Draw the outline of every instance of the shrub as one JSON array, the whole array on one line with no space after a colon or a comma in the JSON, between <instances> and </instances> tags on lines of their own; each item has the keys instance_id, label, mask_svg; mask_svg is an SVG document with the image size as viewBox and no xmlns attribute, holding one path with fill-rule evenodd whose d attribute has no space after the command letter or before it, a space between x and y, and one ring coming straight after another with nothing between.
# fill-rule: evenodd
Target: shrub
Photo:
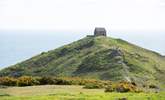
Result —
<instances>
[{"instance_id":1,"label":"shrub","mask_svg":"<svg viewBox=\"0 0 165 100\"><path fill-rule=\"evenodd\" d=\"M141 92L140 88L139 90L135 83L125 82L121 82L119 83L118 83L112 86L112 85L107 87L105 90L105 92L114 92L114 91L123 93L124 92Z\"/></svg>"},{"instance_id":2,"label":"shrub","mask_svg":"<svg viewBox=\"0 0 165 100\"><path fill-rule=\"evenodd\" d=\"M136 85L133 84L129 82L120 82L116 87L116 91L119 92L136 92L138 90L136 86Z\"/></svg>"},{"instance_id":3,"label":"shrub","mask_svg":"<svg viewBox=\"0 0 165 100\"><path fill-rule=\"evenodd\" d=\"M47 85L50 84L48 85L56 84L57 83L55 79L54 81L54 78L50 77L42 77L38 79L38 80L41 86L42 85Z\"/></svg>"},{"instance_id":4,"label":"shrub","mask_svg":"<svg viewBox=\"0 0 165 100\"><path fill-rule=\"evenodd\" d=\"M84 87L89 88L102 88L107 85L111 84L111 82L109 81L105 81L90 79L84 79L77 77L50 77L49 76L39 77L23 76L21 77L16 78L8 77L1 77L0 80L0 85L11 86L24 86L39 85L48 85L46 84L54 85L52 84L59 85L87 85Z\"/></svg>"},{"instance_id":5,"label":"shrub","mask_svg":"<svg viewBox=\"0 0 165 100\"><path fill-rule=\"evenodd\" d=\"M38 81L34 78L27 76L21 76L23 77L19 77L17 80L17 86L30 86L39 84L39 81Z\"/></svg>"},{"instance_id":6,"label":"shrub","mask_svg":"<svg viewBox=\"0 0 165 100\"><path fill-rule=\"evenodd\" d=\"M86 84L83 88L90 89L97 89L104 88L104 84L100 83L90 83Z\"/></svg>"},{"instance_id":7,"label":"shrub","mask_svg":"<svg viewBox=\"0 0 165 100\"><path fill-rule=\"evenodd\" d=\"M124 84L121 84L117 86L116 89L117 92L127 92L132 91L130 87L129 86Z\"/></svg>"},{"instance_id":8,"label":"shrub","mask_svg":"<svg viewBox=\"0 0 165 100\"><path fill-rule=\"evenodd\" d=\"M115 88L111 85L110 85L105 88L105 92L114 92L115 90Z\"/></svg>"},{"instance_id":9,"label":"shrub","mask_svg":"<svg viewBox=\"0 0 165 100\"><path fill-rule=\"evenodd\" d=\"M158 89L159 87L153 84L151 84L150 83L149 88L155 89Z\"/></svg>"},{"instance_id":10,"label":"shrub","mask_svg":"<svg viewBox=\"0 0 165 100\"><path fill-rule=\"evenodd\" d=\"M129 100L126 98L120 98L117 100Z\"/></svg>"},{"instance_id":11,"label":"shrub","mask_svg":"<svg viewBox=\"0 0 165 100\"><path fill-rule=\"evenodd\" d=\"M17 82L17 80L13 78L9 77L0 77L0 85L11 86L16 86Z\"/></svg>"}]
</instances>

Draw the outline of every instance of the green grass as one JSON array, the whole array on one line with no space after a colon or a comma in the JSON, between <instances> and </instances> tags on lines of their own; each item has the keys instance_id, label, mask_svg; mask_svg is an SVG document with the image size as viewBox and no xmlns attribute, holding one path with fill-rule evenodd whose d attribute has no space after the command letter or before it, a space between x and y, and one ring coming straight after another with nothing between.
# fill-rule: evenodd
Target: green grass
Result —
<instances>
[{"instance_id":1,"label":"green grass","mask_svg":"<svg viewBox=\"0 0 165 100\"><path fill-rule=\"evenodd\" d=\"M60 85L46 85L44 86L37 86L19 87L15 87L1 88L0 91L0 100L117 100L120 98L126 98L129 100L165 100L165 92L155 93L114 93L116 92L110 93L106 93L105 94L104 89L85 89L81 87L83 86L78 86Z\"/></svg>"}]
</instances>

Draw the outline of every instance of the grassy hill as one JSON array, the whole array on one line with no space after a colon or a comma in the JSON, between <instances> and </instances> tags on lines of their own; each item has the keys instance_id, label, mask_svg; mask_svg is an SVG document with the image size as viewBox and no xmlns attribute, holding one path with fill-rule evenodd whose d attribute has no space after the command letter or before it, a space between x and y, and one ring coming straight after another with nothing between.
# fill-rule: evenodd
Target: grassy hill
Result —
<instances>
[{"instance_id":1,"label":"grassy hill","mask_svg":"<svg viewBox=\"0 0 165 100\"><path fill-rule=\"evenodd\" d=\"M96 37L86 37L80 40L53 50L46 52L40 54L27 60L17 64L4 69L0 71L0 76L20 76L24 75L37 76L46 76L44 75L51 76L69 77L76 76L86 78L90 78L108 80L117 81L121 80L134 81L141 83L146 83L165 84L165 57L164 57L157 53L140 47L120 39L116 39L102 36Z\"/></svg>"}]
</instances>

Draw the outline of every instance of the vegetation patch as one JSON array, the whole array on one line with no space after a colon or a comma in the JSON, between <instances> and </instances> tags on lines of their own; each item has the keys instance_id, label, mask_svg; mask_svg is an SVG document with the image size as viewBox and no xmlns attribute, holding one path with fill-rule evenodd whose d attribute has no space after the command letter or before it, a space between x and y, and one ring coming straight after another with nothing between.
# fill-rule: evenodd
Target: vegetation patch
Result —
<instances>
[{"instance_id":1,"label":"vegetation patch","mask_svg":"<svg viewBox=\"0 0 165 100\"><path fill-rule=\"evenodd\" d=\"M100 89L105 87L105 85L101 83L94 83L96 84L92 83L88 83L90 84L84 84L86 85L82 88L91 89Z\"/></svg>"},{"instance_id":2,"label":"vegetation patch","mask_svg":"<svg viewBox=\"0 0 165 100\"><path fill-rule=\"evenodd\" d=\"M119 82L121 83L117 83L109 86L105 88L105 92L118 92L122 93L127 92L134 92L138 93L143 91L139 89L136 84L128 82Z\"/></svg>"},{"instance_id":3,"label":"vegetation patch","mask_svg":"<svg viewBox=\"0 0 165 100\"><path fill-rule=\"evenodd\" d=\"M24 76L16 78L10 77L0 77L0 85L5 86L26 86L43 85L83 85L85 89L104 89L105 87L105 92L136 92L141 92L139 88L134 82L132 83L124 81L120 82L105 81L101 80L84 79L76 77L75 78L73 77L69 78L65 77L58 78L56 77L35 77L27 76ZM156 87L151 87L154 88ZM13 81L14 79L14 83Z\"/></svg>"}]
</instances>

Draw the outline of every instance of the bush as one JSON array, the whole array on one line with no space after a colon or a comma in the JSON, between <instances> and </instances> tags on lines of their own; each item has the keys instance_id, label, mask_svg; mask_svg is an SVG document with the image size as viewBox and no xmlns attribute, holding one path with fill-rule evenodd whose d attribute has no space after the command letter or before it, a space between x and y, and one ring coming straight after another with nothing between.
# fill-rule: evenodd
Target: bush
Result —
<instances>
[{"instance_id":1,"label":"bush","mask_svg":"<svg viewBox=\"0 0 165 100\"><path fill-rule=\"evenodd\" d=\"M54 77L33 77L27 76L23 76L18 78L6 77L0 77L0 85L9 86L24 86L41 85L48 85L46 84L55 85L86 85L82 88L92 89L96 89L105 88L105 92L136 92L141 92L137 87L136 83L132 82L133 83L127 82L112 83L111 81L105 81L90 79L83 79L76 77L77 78L69 77L71 78L58 77L60 78ZM148 87L153 88L158 88L154 85L151 85Z\"/></svg>"},{"instance_id":2,"label":"bush","mask_svg":"<svg viewBox=\"0 0 165 100\"><path fill-rule=\"evenodd\" d=\"M99 89L104 88L104 84L98 83L93 84L95 83L88 83L90 84L86 84L83 88L90 89Z\"/></svg>"},{"instance_id":3,"label":"bush","mask_svg":"<svg viewBox=\"0 0 165 100\"><path fill-rule=\"evenodd\" d=\"M111 85L110 85L105 88L105 92L114 92L115 90L115 88Z\"/></svg>"},{"instance_id":4,"label":"bush","mask_svg":"<svg viewBox=\"0 0 165 100\"><path fill-rule=\"evenodd\" d=\"M54 77L50 77L46 76L42 77L35 77L28 76L24 76L16 78L8 77L0 77L0 85L11 86L25 86L40 85L54 85L52 84L57 85L86 85L86 87L90 87L91 85L91 89L93 84L93 88L97 88L101 87L100 88L104 86L105 85L109 84L109 81L105 81L90 79L82 79L78 77L73 77L75 78L71 77L70 78L64 77L58 77L60 78Z\"/></svg>"},{"instance_id":5,"label":"bush","mask_svg":"<svg viewBox=\"0 0 165 100\"><path fill-rule=\"evenodd\" d=\"M159 87L153 84L151 84L150 83L149 88L155 89L159 89Z\"/></svg>"},{"instance_id":6,"label":"bush","mask_svg":"<svg viewBox=\"0 0 165 100\"><path fill-rule=\"evenodd\" d=\"M38 79L40 85L48 85L49 84L50 85L58 83L55 81L57 80L55 80L51 77L42 77Z\"/></svg>"},{"instance_id":7,"label":"bush","mask_svg":"<svg viewBox=\"0 0 165 100\"><path fill-rule=\"evenodd\" d=\"M0 85L11 86L16 86L17 82L17 80L13 78L9 77L0 77Z\"/></svg>"},{"instance_id":8,"label":"bush","mask_svg":"<svg viewBox=\"0 0 165 100\"><path fill-rule=\"evenodd\" d=\"M21 76L23 77L19 77L17 80L17 86L27 86L38 85L39 83L39 81L38 81L34 78L27 76Z\"/></svg>"},{"instance_id":9,"label":"bush","mask_svg":"<svg viewBox=\"0 0 165 100\"><path fill-rule=\"evenodd\" d=\"M121 84L117 86L116 89L117 92L129 92L133 90L129 87L129 86L124 84Z\"/></svg>"},{"instance_id":10,"label":"bush","mask_svg":"<svg viewBox=\"0 0 165 100\"><path fill-rule=\"evenodd\" d=\"M102 81L87 79L83 79L76 77L72 78L74 77L69 78L59 77L60 78L54 77L47 77L49 76L41 77L33 77L27 76L23 76L21 77L16 78L6 77L1 77L0 80L0 85L13 86L24 86L39 85L48 85L46 84L54 85L52 84L59 85L83 85L91 83L93 84L98 83L102 83L106 84Z\"/></svg>"},{"instance_id":11,"label":"bush","mask_svg":"<svg viewBox=\"0 0 165 100\"><path fill-rule=\"evenodd\" d=\"M56 79L56 84L59 85L73 85L72 82L72 80L66 79L56 78L55 81Z\"/></svg>"},{"instance_id":12,"label":"bush","mask_svg":"<svg viewBox=\"0 0 165 100\"><path fill-rule=\"evenodd\" d=\"M131 83L127 82L123 82L119 83L116 87L116 91L119 92L137 92L138 91L137 86Z\"/></svg>"},{"instance_id":13,"label":"bush","mask_svg":"<svg viewBox=\"0 0 165 100\"><path fill-rule=\"evenodd\" d=\"M105 88L105 92L114 92L115 90L115 88L111 85L110 85Z\"/></svg>"},{"instance_id":14,"label":"bush","mask_svg":"<svg viewBox=\"0 0 165 100\"><path fill-rule=\"evenodd\" d=\"M135 83L131 84L133 83L127 82L121 82L113 86L108 86L105 90L105 92L114 92L114 91L123 93L124 92L141 92L140 88L139 90Z\"/></svg>"}]
</instances>

